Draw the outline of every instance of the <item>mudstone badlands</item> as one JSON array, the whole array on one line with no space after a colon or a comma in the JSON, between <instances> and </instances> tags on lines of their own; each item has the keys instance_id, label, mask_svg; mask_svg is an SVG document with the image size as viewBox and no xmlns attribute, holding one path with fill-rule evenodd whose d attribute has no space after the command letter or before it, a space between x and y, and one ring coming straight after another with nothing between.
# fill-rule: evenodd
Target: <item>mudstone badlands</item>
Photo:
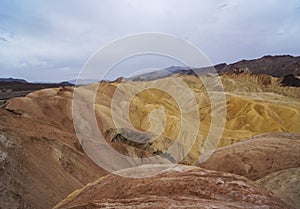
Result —
<instances>
[{"instance_id":1,"label":"mudstone badlands","mask_svg":"<svg viewBox=\"0 0 300 209\"><path fill-rule=\"evenodd\" d=\"M0 87L0 209L43 209L54 208L58 209L103 208L231 208L298 209L300 205L300 57L284 56L266 56L256 60L244 60L230 65L222 64L215 66L218 74L204 74L199 77L192 70L177 70L166 76L154 76L150 73L133 79L120 79L79 86L62 83L55 86L42 85L38 86L19 80L14 81L2 79ZM122 100L138 88L150 86L155 82L160 84L163 89L177 89L178 79L184 82L192 94L199 115L187 114L186 118L182 117L184 110L173 96L159 89L147 88L134 96L130 101ZM97 128L106 144L122 155L138 159L146 159L143 165L136 166L127 158L112 158L103 144L94 132L95 128L88 125L90 117L87 112L92 106ZM99 161L110 159L109 165L121 169L112 173L98 165L85 150L91 148ZM218 140L208 141L210 131L215 122L224 124ZM74 95L77 91L80 106L77 113L80 117L74 122ZM188 108L191 98L186 95L180 95ZM189 134L195 135L192 145L185 141ZM222 83L223 89L214 88L218 78ZM129 107L129 121L124 115L125 107ZM214 90L208 92L204 83L209 83ZM154 164L146 160L159 155ZM119 102L114 102L116 90L119 95ZM132 130L126 126L127 121L132 124ZM161 134L157 136L156 128L161 128ZM169 146L173 147L172 152L167 153ZM156 121L162 111L164 116ZM95 95L91 103L91 95L94 91ZM141 178L129 178L138 174ZM205 156L208 150L209 156Z\"/></svg>"}]
</instances>

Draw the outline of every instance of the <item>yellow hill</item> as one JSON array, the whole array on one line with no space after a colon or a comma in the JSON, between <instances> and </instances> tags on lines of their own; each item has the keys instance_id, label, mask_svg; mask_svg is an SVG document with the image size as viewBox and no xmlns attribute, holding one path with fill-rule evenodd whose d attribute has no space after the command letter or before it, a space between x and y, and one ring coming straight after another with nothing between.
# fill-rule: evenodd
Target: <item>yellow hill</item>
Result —
<instances>
[{"instance_id":1,"label":"yellow hill","mask_svg":"<svg viewBox=\"0 0 300 209\"><path fill-rule=\"evenodd\" d=\"M81 127L83 133L89 133L91 138L98 127L103 135L109 129L124 128L142 132L146 130L158 136L163 136L186 146L187 150L179 155L186 155L190 146L192 149L188 156L183 162L189 164L198 159L201 154L218 146L226 146L261 133L272 132L300 132L300 88L290 87L281 87L277 78L263 75L235 74L227 74L220 77L225 91L218 87L216 75L204 76L200 79L193 76L181 76L177 75L153 81L145 81L135 82L127 81L105 82L76 88L76 92L79 108L76 113L80 116L76 126ZM35 92L23 98L17 98L10 100L6 108L29 117L36 117L67 129L72 129L72 97L74 88L64 88L62 89L48 89ZM165 150L169 143L153 143L154 150L160 149ZM95 112L97 126L91 126L88 122L94 117ZM208 86L211 91L206 91ZM222 128L223 118L225 123ZM173 152L178 151L174 148Z\"/></svg>"}]
</instances>

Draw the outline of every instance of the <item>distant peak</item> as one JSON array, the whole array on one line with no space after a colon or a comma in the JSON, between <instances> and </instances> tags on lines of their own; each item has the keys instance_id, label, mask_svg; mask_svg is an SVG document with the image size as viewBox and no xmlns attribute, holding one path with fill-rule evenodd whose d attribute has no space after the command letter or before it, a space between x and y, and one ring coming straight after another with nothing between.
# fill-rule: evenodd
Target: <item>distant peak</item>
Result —
<instances>
[{"instance_id":1,"label":"distant peak","mask_svg":"<svg viewBox=\"0 0 300 209\"><path fill-rule=\"evenodd\" d=\"M24 83L28 83L25 79L21 79L11 78L0 78L0 82L15 82Z\"/></svg>"}]
</instances>

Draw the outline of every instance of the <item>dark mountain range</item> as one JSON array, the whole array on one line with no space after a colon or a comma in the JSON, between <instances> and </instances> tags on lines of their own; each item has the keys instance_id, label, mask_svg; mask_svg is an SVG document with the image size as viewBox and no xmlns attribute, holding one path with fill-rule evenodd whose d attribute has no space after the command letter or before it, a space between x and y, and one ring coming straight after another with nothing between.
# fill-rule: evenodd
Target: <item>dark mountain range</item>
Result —
<instances>
[{"instance_id":1,"label":"dark mountain range","mask_svg":"<svg viewBox=\"0 0 300 209\"><path fill-rule=\"evenodd\" d=\"M128 78L128 79L133 81L148 80L155 80L155 79L167 77L177 73L181 74L190 73L188 72L193 72L191 69L191 68L180 66L170 66L170 67L160 70L153 71L148 73L145 73Z\"/></svg>"},{"instance_id":2,"label":"dark mountain range","mask_svg":"<svg viewBox=\"0 0 300 209\"><path fill-rule=\"evenodd\" d=\"M254 74L263 74L270 75L274 77L281 77L283 78L288 75L300 76L300 56L295 57L288 55L272 56L268 55L258 59L248 60L242 60L238 62L231 64L222 63L211 67L196 68L192 69L187 67L175 66L170 67L162 70L148 73L130 78L129 79L134 81L143 80L152 80L167 77L173 74L190 75L199 75L211 73L217 73L221 74L228 73L241 73L246 72ZM294 82L299 82L296 76L291 84L290 83L291 76L288 81L283 83L283 85L290 86L296 86Z\"/></svg>"},{"instance_id":3,"label":"dark mountain range","mask_svg":"<svg viewBox=\"0 0 300 209\"><path fill-rule=\"evenodd\" d=\"M188 67L177 66L173 66L160 70L135 76L127 79L132 81L151 80L168 77L174 74L189 75L201 75L211 73L227 74L230 73L239 73L264 74L282 78L282 86L293 86L300 87L300 56L283 55L273 56L268 55L258 59L248 60L244 60L231 64L222 63L212 67L196 68L192 69ZM5 78L0 78L0 99L8 99L14 97L24 96L36 90L47 88L50 88L66 86L72 86L76 84L83 85L96 82L96 80L78 80L80 81L73 80L68 82L56 83L30 83L23 79Z\"/></svg>"},{"instance_id":4,"label":"dark mountain range","mask_svg":"<svg viewBox=\"0 0 300 209\"><path fill-rule=\"evenodd\" d=\"M85 85L98 82L98 80L96 79L71 79L73 80L69 80L68 83L70 83L74 85Z\"/></svg>"},{"instance_id":5,"label":"dark mountain range","mask_svg":"<svg viewBox=\"0 0 300 209\"><path fill-rule=\"evenodd\" d=\"M27 94L37 90L48 88L53 88L67 86L72 86L74 85L68 82L54 83L30 83L23 79L5 78L0 78L0 100L13 98L14 97L18 97L27 95Z\"/></svg>"},{"instance_id":6,"label":"dark mountain range","mask_svg":"<svg viewBox=\"0 0 300 209\"><path fill-rule=\"evenodd\" d=\"M23 79L8 78L0 78L0 82L8 82L6 83L14 82L23 83L27 83L27 81Z\"/></svg>"},{"instance_id":7,"label":"dark mountain range","mask_svg":"<svg viewBox=\"0 0 300 209\"><path fill-rule=\"evenodd\" d=\"M219 69L220 73L236 71L241 72L250 72L253 74L265 74L270 75L276 77L283 77L289 74L300 76L300 56L295 57L288 55L272 56L268 55L258 59L250 60L242 60L238 62L229 65L225 65L223 68Z\"/></svg>"}]
</instances>

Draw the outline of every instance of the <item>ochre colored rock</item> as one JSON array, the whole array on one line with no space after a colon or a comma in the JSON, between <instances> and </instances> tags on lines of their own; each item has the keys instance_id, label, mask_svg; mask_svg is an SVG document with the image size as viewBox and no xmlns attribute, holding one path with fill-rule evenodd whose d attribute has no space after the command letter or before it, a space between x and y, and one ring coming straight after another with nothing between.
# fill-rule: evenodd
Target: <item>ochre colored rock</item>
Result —
<instances>
[{"instance_id":1,"label":"ochre colored rock","mask_svg":"<svg viewBox=\"0 0 300 209\"><path fill-rule=\"evenodd\" d=\"M105 170L101 169L87 156L78 140L74 129L72 101L74 91L74 87L46 89L30 93L26 97L14 98L0 105L0 127L1 139L0 143L1 189L3 194L0 198L6 208L49 208L61 200L69 193L98 178L107 174ZM81 93L80 102L82 106L78 114L84 118L77 125L84 127L82 134L87 142L92 146L94 142L100 141L98 137L87 137L90 127L85 122L90 119L85 108L95 107L97 127L102 135L108 130L119 128L127 128L126 123L131 122L133 131L147 131L173 141L180 145L175 151L185 156L183 150L191 149L187 156L180 163L191 164L198 160L203 153L202 149L211 126L211 105L210 100L203 84L197 77L185 75L183 76L176 75L160 80L162 86L175 91L175 97L181 98L186 107L190 107L194 98L197 103L196 107L201 115L191 114L182 121L181 114L185 111L189 113L189 108L181 108L174 98L165 92L152 88L142 91L134 96L130 101L122 101L113 104L115 92L119 89L121 99L136 91L139 86L149 87L150 81L132 82L129 89L124 87L127 81L121 80L78 87ZM264 132L300 132L300 88L286 87L281 87L278 79L264 76L244 74L236 75L227 74L222 76L225 92L220 91L210 92L213 97L218 99L215 105L217 112L217 117L223 109L227 112L225 127L219 142L208 143L209 146L227 146ZM299 149L295 139L289 147L284 139L290 140L288 136L283 135L281 140L275 140L280 146L272 144L267 148L260 147L258 153L250 156L262 164L255 165L249 164L248 158L240 158L243 153L227 163L230 169L226 171L239 173L253 179L258 179L279 169L286 169L292 166L300 166L295 162L299 157ZM153 151L114 141L108 143L120 153L137 158L147 158L154 155ZM184 80L194 96L186 99L185 94L179 92L176 86L178 79ZM156 143L155 150L160 151L167 150L170 145L169 141L165 143ZM265 150L277 164L266 157L267 163L262 163L258 158ZM122 160L113 160L112 164L118 167L127 163L123 168L130 167L130 162ZM215 76L206 76L202 78L213 86L215 85ZM129 121L124 120L125 107L129 107ZM186 140L190 135L195 133L195 142ZM277 150L287 150L279 154L279 158L273 157ZM225 103L220 102L219 97L224 94L226 99ZM234 162L240 162L242 166L236 170ZM101 150L102 158L107 157L106 150ZM160 163L170 163L166 158ZM115 118L113 119L112 110L114 110ZM94 149L96 155L100 150ZM92 97L96 91L96 98ZM116 121L120 125L115 127ZM217 158L218 163L223 161ZM256 170L251 169L252 165Z\"/></svg>"}]
</instances>

